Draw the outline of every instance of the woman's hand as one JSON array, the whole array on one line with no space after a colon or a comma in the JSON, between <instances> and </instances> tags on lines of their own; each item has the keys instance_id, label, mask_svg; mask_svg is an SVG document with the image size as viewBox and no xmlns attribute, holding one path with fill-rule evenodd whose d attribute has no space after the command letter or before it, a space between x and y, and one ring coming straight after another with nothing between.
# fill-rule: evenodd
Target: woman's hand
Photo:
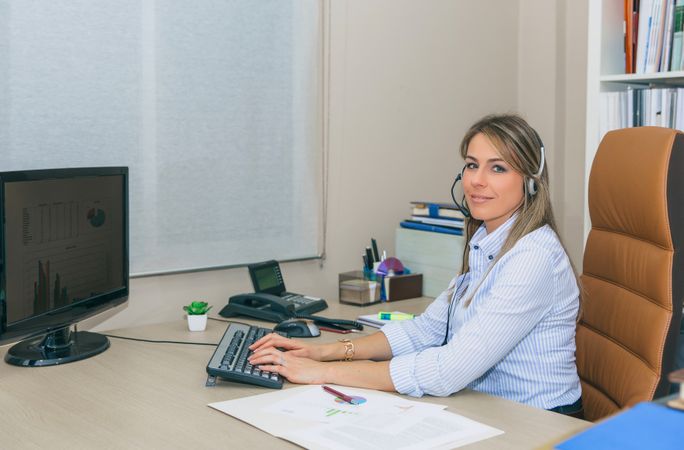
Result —
<instances>
[{"instance_id":1,"label":"woman's hand","mask_svg":"<svg viewBox=\"0 0 684 450\"><path fill-rule=\"evenodd\" d=\"M321 361L322 357L320 346L313 344L308 344L298 340L289 339L275 333L270 333L252 344L249 348L254 353L251 357L263 355L270 350L275 348L284 349L289 355L307 358L316 361Z\"/></svg>"},{"instance_id":2,"label":"woman's hand","mask_svg":"<svg viewBox=\"0 0 684 450\"><path fill-rule=\"evenodd\" d=\"M295 356L296 350L283 352L271 346L266 348L261 347L258 352L250 356L249 362L261 370L279 374L293 383L302 384L322 384L327 382L326 375L329 363L320 362L304 357ZM296 342L280 336L277 336L281 339L292 342Z\"/></svg>"}]
</instances>

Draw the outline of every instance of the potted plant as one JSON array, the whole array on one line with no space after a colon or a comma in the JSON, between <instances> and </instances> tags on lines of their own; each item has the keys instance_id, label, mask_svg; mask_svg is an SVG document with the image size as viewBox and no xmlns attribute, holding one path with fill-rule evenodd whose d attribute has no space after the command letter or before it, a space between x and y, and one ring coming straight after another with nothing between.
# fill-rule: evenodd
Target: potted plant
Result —
<instances>
[{"instance_id":1,"label":"potted plant","mask_svg":"<svg viewBox=\"0 0 684 450\"><path fill-rule=\"evenodd\" d=\"M193 301L192 303L183 307L187 314L188 325L189 331L203 331L206 329L207 319L207 314L212 306L209 306L207 302L199 301Z\"/></svg>"}]
</instances>

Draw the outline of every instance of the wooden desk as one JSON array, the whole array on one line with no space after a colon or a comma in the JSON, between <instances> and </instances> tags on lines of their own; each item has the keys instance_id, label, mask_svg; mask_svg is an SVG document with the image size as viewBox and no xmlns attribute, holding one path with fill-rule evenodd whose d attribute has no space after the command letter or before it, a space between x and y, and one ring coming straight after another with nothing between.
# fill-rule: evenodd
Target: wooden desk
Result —
<instances>
[{"instance_id":1,"label":"wooden desk","mask_svg":"<svg viewBox=\"0 0 684 450\"><path fill-rule=\"evenodd\" d=\"M292 445L206 406L210 403L268 392L263 388L225 382L211 388L205 387L206 375L205 368L214 347L150 343L111 339L111 347L103 353L88 359L60 366L24 369L0 362L0 447L13 449L32 448L297 448ZM590 423L471 391L464 391L447 398L428 397L418 400L448 404L448 410L503 430L505 434L473 445L469 448L494 449L534 448L585 428ZM142 338L217 343L225 330L225 323L210 319L206 332L188 332L184 320L171 323L112 331L108 334ZM330 302L332 306L323 313L330 317L350 318L387 309L419 313L430 299L413 299L380 306L357 307ZM324 332L320 339L329 341L341 338L339 334ZM7 347L0 349L0 357L4 357Z\"/></svg>"}]
</instances>

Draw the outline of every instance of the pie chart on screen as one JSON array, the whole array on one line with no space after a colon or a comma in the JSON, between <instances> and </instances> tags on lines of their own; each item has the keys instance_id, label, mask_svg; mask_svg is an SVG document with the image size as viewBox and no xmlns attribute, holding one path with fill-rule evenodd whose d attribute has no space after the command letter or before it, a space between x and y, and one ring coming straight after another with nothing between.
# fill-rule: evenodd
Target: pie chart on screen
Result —
<instances>
[{"instance_id":1,"label":"pie chart on screen","mask_svg":"<svg viewBox=\"0 0 684 450\"><path fill-rule=\"evenodd\" d=\"M97 208L90 208L87 214L87 218L91 226L96 227L102 226L105 222L105 218L106 216L104 210Z\"/></svg>"}]
</instances>

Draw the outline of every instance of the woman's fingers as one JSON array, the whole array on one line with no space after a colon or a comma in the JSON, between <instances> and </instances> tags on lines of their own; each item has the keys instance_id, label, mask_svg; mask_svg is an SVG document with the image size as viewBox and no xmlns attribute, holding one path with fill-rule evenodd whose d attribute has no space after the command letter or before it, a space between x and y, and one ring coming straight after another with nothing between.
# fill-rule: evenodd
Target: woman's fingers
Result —
<instances>
[{"instance_id":1,"label":"woman's fingers","mask_svg":"<svg viewBox=\"0 0 684 450\"><path fill-rule=\"evenodd\" d=\"M287 368L286 366L278 365L260 365L259 368L260 370L268 372L280 374L283 377L288 378L287 372Z\"/></svg>"},{"instance_id":2,"label":"woman's fingers","mask_svg":"<svg viewBox=\"0 0 684 450\"><path fill-rule=\"evenodd\" d=\"M321 384L325 382L325 363L314 361L307 358L302 358L293 356L289 353L282 353L281 355L271 354L264 358L264 362L255 364L261 370L279 374L290 382L300 384Z\"/></svg>"},{"instance_id":3,"label":"woman's fingers","mask_svg":"<svg viewBox=\"0 0 684 450\"><path fill-rule=\"evenodd\" d=\"M294 346L293 342L289 339L279 335L275 333L270 333L260 339L254 343L249 347L250 350L255 351L261 348L266 347L279 347L288 348Z\"/></svg>"},{"instance_id":4,"label":"woman's fingers","mask_svg":"<svg viewBox=\"0 0 684 450\"><path fill-rule=\"evenodd\" d=\"M282 361L284 361L284 354L273 347L270 347L254 353L248 359L250 364L255 365L271 363L277 364L281 364Z\"/></svg>"}]
</instances>

